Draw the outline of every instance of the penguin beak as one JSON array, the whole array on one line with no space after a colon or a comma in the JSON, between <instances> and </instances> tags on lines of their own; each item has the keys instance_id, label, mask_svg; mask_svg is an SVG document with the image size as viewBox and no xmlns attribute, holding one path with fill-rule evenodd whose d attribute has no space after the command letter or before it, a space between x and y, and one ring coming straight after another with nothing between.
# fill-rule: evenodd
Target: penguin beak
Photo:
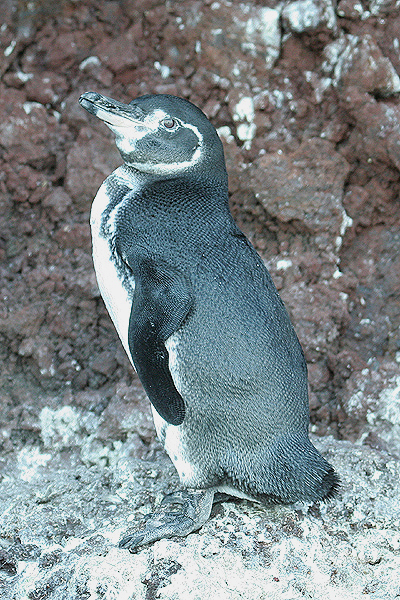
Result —
<instances>
[{"instance_id":1,"label":"penguin beak","mask_svg":"<svg viewBox=\"0 0 400 600\"><path fill-rule=\"evenodd\" d=\"M79 99L80 105L89 112L100 119L111 128L120 128L129 127L135 125L146 128L146 126L143 122L145 115L143 111L133 104L129 106L125 104L95 92L85 92Z\"/></svg>"}]
</instances>

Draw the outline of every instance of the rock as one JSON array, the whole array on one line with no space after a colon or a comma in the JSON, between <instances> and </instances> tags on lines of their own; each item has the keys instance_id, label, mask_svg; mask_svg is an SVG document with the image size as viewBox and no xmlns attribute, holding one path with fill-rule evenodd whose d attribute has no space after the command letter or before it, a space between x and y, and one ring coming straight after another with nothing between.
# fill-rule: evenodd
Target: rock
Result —
<instances>
[{"instance_id":1,"label":"rock","mask_svg":"<svg viewBox=\"0 0 400 600\"><path fill-rule=\"evenodd\" d=\"M6 307L0 318L0 329L10 335L19 335L24 334L30 336L36 334L39 330L40 326L44 319L44 308L40 303L32 305L12 306L7 309Z\"/></svg>"},{"instance_id":2,"label":"rock","mask_svg":"<svg viewBox=\"0 0 400 600\"><path fill-rule=\"evenodd\" d=\"M232 92L229 95L229 103L231 107L231 112L233 117L233 121L237 123L236 130L237 138L242 142L244 142L243 146L247 149L251 148L251 143L256 133L256 125L254 121L255 117L255 106L254 101L251 95L242 97L239 97L238 93Z\"/></svg>"},{"instance_id":3,"label":"rock","mask_svg":"<svg viewBox=\"0 0 400 600\"><path fill-rule=\"evenodd\" d=\"M398 11L398 3L394 0L370 0L369 5L369 10L372 15L385 15L391 12Z\"/></svg>"},{"instance_id":4,"label":"rock","mask_svg":"<svg viewBox=\"0 0 400 600\"><path fill-rule=\"evenodd\" d=\"M82 248L89 251L91 247L91 243L90 228L88 224L77 224L71 225L63 225L55 234L55 239L62 247L74 249L75 248Z\"/></svg>"},{"instance_id":5,"label":"rock","mask_svg":"<svg viewBox=\"0 0 400 600\"><path fill-rule=\"evenodd\" d=\"M354 121L355 125L348 139L342 146L342 153L345 157L349 152L364 153L367 158L370 173L374 163L384 163L385 169L380 168L380 180L392 180L393 176L391 169L387 169L387 165L394 167L398 173L397 165L399 160L398 151L398 129L400 125L400 108L389 103L378 101L365 92L361 92L356 86L346 88L346 93L342 98L342 105ZM391 203L392 199L390 188L392 184L384 183L385 190L383 193ZM371 187L378 189L381 182L375 181ZM376 203L376 198L371 197L372 203ZM368 179L364 182L368 184Z\"/></svg>"},{"instance_id":6,"label":"rock","mask_svg":"<svg viewBox=\"0 0 400 600\"><path fill-rule=\"evenodd\" d=\"M79 68L82 72L86 73L91 76L103 86L108 87L112 86L113 75L110 69L104 67L98 57L94 55L95 56L90 56L85 59L80 63Z\"/></svg>"},{"instance_id":7,"label":"rock","mask_svg":"<svg viewBox=\"0 0 400 600\"><path fill-rule=\"evenodd\" d=\"M67 166L66 189L73 200L78 210L84 211L88 211L100 185L109 174L123 162L114 142L110 138L102 135L87 128L82 128L77 140L70 150L67 157Z\"/></svg>"},{"instance_id":8,"label":"rock","mask_svg":"<svg viewBox=\"0 0 400 600\"><path fill-rule=\"evenodd\" d=\"M55 221L59 220L62 216L66 214L70 208L72 203L70 196L66 193L62 187L55 187L51 192L43 201L42 204L44 207L48 208L51 216Z\"/></svg>"},{"instance_id":9,"label":"rock","mask_svg":"<svg viewBox=\"0 0 400 600\"><path fill-rule=\"evenodd\" d=\"M392 133L388 135L387 143L388 153L389 156L396 168L400 171L400 140L395 130Z\"/></svg>"},{"instance_id":10,"label":"rock","mask_svg":"<svg viewBox=\"0 0 400 600\"><path fill-rule=\"evenodd\" d=\"M45 72L32 74L32 77L29 78L25 86L25 91L29 101L37 102L44 105L49 104L53 105L53 106L58 104L62 96L64 96L67 90L68 85L66 79L56 73L44 71Z\"/></svg>"},{"instance_id":11,"label":"rock","mask_svg":"<svg viewBox=\"0 0 400 600\"><path fill-rule=\"evenodd\" d=\"M298 222L300 226L311 232L316 236L320 236L329 231L330 243L341 245L340 238L351 224L351 220L346 214L342 204L343 188L349 169L347 162L335 151L331 143L320 139L312 139L306 141L292 154L286 156L282 154L264 155L255 161L252 173L251 185L256 197L270 214L282 222Z\"/></svg>"},{"instance_id":12,"label":"rock","mask_svg":"<svg viewBox=\"0 0 400 600\"><path fill-rule=\"evenodd\" d=\"M218 66L218 78L221 83L225 77L228 81L231 77L232 59L234 60L234 75L237 80L247 81L249 75L248 70L249 60L255 59L255 67L264 73L272 68L279 56L281 41L279 22L279 12L272 8L256 6L246 3L239 4L232 10L230 6L214 2L211 6L211 13L207 18L211 19L212 28L201 32L201 53L205 58L207 62L214 61Z\"/></svg>"},{"instance_id":13,"label":"rock","mask_svg":"<svg viewBox=\"0 0 400 600\"><path fill-rule=\"evenodd\" d=\"M57 410L52 410L46 407L41 412L39 416L41 429L41 435L43 442L45 448L59 450L77 445L82 446L96 429L100 421L90 412L83 414L79 412L73 407L67 405Z\"/></svg>"},{"instance_id":14,"label":"rock","mask_svg":"<svg viewBox=\"0 0 400 600\"><path fill-rule=\"evenodd\" d=\"M117 364L115 358L111 352L107 351L103 351L93 358L90 364L92 369L107 376L112 376L116 368Z\"/></svg>"},{"instance_id":15,"label":"rock","mask_svg":"<svg viewBox=\"0 0 400 600\"><path fill-rule=\"evenodd\" d=\"M79 43L80 39L80 32L77 33L73 31L67 31L54 36L51 44L46 44L47 40L43 42L43 47L47 49L46 63L49 70L54 70L58 68L73 64L76 60L80 51L80 47Z\"/></svg>"},{"instance_id":16,"label":"rock","mask_svg":"<svg viewBox=\"0 0 400 600\"><path fill-rule=\"evenodd\" d=\"M278 57L280 52L280 42L281 40L279 22L279 14L277 10L266 7L255 7L244 4L242 9L246 15L247 11L250 16L246 19L244 31L244 38L241 45L243 51L250 54L251 56L255 56L259 53L264 55L267 68L272 68Z\"/></svg>"},{"instance_id":17,"label":"rock","mask_svg":"<svg viewBox=\"0 0 400 600\"><path fill-rule=\"evenodd\" d=\"M368 15L364 9L362 3L358 0L342 0L338 3L337 12L338 16L347 18L352 19L359 19L360 17L364 17Z\"/></svg>"},{"instance_id":18,"label":"rock","mask_svg":"<svg viewBox=\"0 0 400 600\"><path fill-rule=\"evenodd\" d=\"M282 11L282 17L283 25L292 32L299 34L316 30L326 30L329 32L335 32L337 29L336 17L333 3L329 0L318 1L312 0L296 0L285 5Z\"/></svg>"},{"instance_id":19,"label":"rock","mask_svg":"<svg viewBox=\"0 0 400 600\"><path fill-rule=\"evenodd\" d=\"M5 150L5 156L9 162L17 159L17 162L37 168L45 168L54 163L55 159L56 134L61 134L56 118L47 112L44 106L36 102L27 102L25 94L18 90L8 89L3 86L0 90L0 110L8 116L0 124L0 144ZM49 136L54 145L53 149L49 147Z\"/></svg>"},{"instance_id":20,"label":"rock","mask_svg":"<svg viewBox=\"0 0 400 600\"><path fill-rule=\"evenodd\" d=\"M389 59L384 56L372 36L368 34L361 37L348 34L341 37L324 48L324 55L326 59L322 69L331 75L334 86L355 86L362 90L383 96L389 96L400 92L400 79Z\"/></svg>"},{"instance_id":21,"label":"rock","mask_svg":"<svg viewBox=\"0 0 400 600\"><path fill-rule=\"evenodd\" d=\"M141 55L142 51L138 45L138 41L142 38L143 34L140 21L137 21L134 25L121 35L116 38L104 39L94 48L94 53L98 58L102 64L109 68L113 73L118 73L124 70L137 68L141 61Z\"/></svg>"}]
</instances>

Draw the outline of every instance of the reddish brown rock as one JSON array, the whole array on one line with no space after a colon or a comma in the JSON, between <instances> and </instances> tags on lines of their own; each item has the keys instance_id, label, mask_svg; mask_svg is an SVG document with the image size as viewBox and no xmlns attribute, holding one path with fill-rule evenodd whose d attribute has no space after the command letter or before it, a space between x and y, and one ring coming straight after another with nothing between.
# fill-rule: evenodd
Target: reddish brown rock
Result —
<instances>
[{"instance_id":1,"label":"reddish brown rock","mask_svg":"<svg viewBox=\"0 0 400 600\"><path fill-rule=\"evenodd\" d=\"M324 70L332 72L334 84L340 86L354 86L361 90L384 96L388 96L400 92L400 79L390 60L383 55L372 35L367 34L361 37L350 35L344 35L324 49L324 54L327 59Z\"/></svg>"},{"instance_id":2,"label":"reddish brown rock","mask_svg":"<svg viewBox=\"0 0 400 600\"><path fill-rule=\"evenodd\" d=\"M75 224L73 225L65 224L56 232L54 237L59 244L63 247L73 249L78 248L82 248L89 250L91 246L90 230L87 224Z\"/></svg>"},{"instance_id":3,"label":"reddish brown rock","mask_svg":"<svg viewBox=\"0 0 400 600\"><path fill-rule=\"evenodd\" d=\"M329 232L330 243L335 244L336 237L343 234L349 223L343 208L342 201L344 185L349 169L348 163L334 150L334 146L329 142L316 138L305 141L296 152L288 155L280 154L267 154L259 158L253 165L251 185L255 195L270 215L285 223L291 222L298 223L300 228L317 236Z\"/></svg>"},{"instance_id":4,"label":"reddish brown rock","mask_svg":"<svg viewBox=\"0 0 400 600\"><path fill-rule=\"evenodd\" d=\"M121 35L115 38L112 37L103 39L94 49L93 54L99 58L100 62L108 67L113 73L118 73L124 70L137 68L143 59L141 48L137 44L142 39L143 33L140 21L137 21L134 25Z\"/></svg>"},{"instance_id":5,"label":"reddish brown rock","mask_svg":"<svg viewBox=\"0 0 400 600\"><path fill-rule=\"evenodd\" d=\"M70 196L66 193L62 187L57 187L52 190L50 194L43 199L42 205L49 210L49 215L51 219L56 221L58 220L69 211L72 203Z\"/></svg>"},{"instance_id":6,"label":"reddish brown rock","mask_svg":"<svg viewBox=\"0 0 400 600\"><path fill-rule=\"evenodd\" d=\"M66 189L76 205L78 210L88 210L95 195L98 189L106 177L118 166L123 162L120 156L111 137L106 137L89 128L82 128L76 141L70 150L67 156L67 166Z\"/></svg>"},{"instance_id":7,"label":"reddish brown rock","mask_svg":"<svg viewBox=\"0 0 400 600\"><path fill-rule=\"evenodd\" d=\"M50 71L45 71L45 72L33 74L28 80L24 88L29 101L37 102L44 105L49 104L53 106L57 105L65 95L68 89L68 85L65 77L60 74Z\"/></svg>"},{"instance_id":8,"label":"reddish brown rock","mask_svg":"<svg viewBox=\"0 0 400 600\"><path fill-rule=\"evenodd\" d=\"M57 150L65 131L59 125L55 116L46 111L45 107L39 103L26 101L26 97L23 92L0 86L0 110L5 117L0 123L0 145L4 150L4 158L8 161L15 161L19 164L27 164L35 168L44 170L55 163Z\"/></svg>"}]
</instances>

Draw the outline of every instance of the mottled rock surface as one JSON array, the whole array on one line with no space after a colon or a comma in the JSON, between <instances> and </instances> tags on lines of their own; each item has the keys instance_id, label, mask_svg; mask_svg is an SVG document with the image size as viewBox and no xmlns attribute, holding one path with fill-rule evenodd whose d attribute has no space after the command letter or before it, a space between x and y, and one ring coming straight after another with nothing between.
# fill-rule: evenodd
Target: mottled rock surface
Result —
<instances>
[{"instance_id":1,"label":"mottled rock surface","mask_svg":"<svg viewBox=\"0 0 400 600\"><path fill-rule=\"evenodd\" d=\"M297 0L285 2L107 0L5 0L0 31L0 387L0 587L5 599L206 598L212 585L220 598L357 598L392 599L400 595L399 489L400 425L400 12L397 0ZM229 173L232 213L265 261L288 308L305 351L309 367L311 430L320 437L319 444L343 478L342 497L328 506L261 509L247 503L223 504L200 532L182 540L160 542L133 557L115 547L117 537L177 485L176 474L156 441L147 400L130 366L100 298L92 267L88 219L91 201L102 179L121 162L109 131L79 107L77 98L89 89L126 101L144 93L173 93L190 99L206 112L223 137Z\"/></svg>"},{"instance_id":2,"label":"mottled rock surface","mask_svg":"<svg viewBox=\"0 0 400 600\"><path fill-rule=\"evenodd\" d=\"M306 505L263 507L243 501L227 502L215 507L211 518L199 532L182 539L163 540L132 555L115 547L119 537L128 528L134 526L154 507L154 502L177 484L176 477L162 450L152 442L152 452L140 459L135 457L137 441L131 432L125 442L105 440L97 433L100 420L91 413L67 406L59 410L44 409L41 434L44 445L28 444L14 457L8 459L0 489L3 505L8 507L1 516L0 583L4 598L16 600L41 598L77 600L82 598L130 600L167 599L207 599L212 592L223 600L301 599L307 597L319 600L334 598L357 600L365 598L394 599L400 594L400 463L387 454L364 446L327 437L316 441L317 446L341 474L343 482L340 498L326 505ZM131 421L129 428L138 431Z\"/></svg>"}]
</instances>

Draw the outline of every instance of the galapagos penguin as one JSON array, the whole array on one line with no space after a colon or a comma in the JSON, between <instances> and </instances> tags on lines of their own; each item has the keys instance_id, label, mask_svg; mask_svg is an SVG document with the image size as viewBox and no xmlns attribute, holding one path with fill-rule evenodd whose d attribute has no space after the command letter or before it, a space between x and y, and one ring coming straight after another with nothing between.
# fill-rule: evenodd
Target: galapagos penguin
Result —
<instances>
[{"instance_id":1,"label":"galapagos penguin","mask_svg":"<svg viewBox=\"0 0 400 600\"><path fill-rule=\"evenodd\" d=\"M204 113L187 100L169 95L145 95L126 104L89 91L80 97L81 106L104 122L113 132L124 163L105 179L92 204L91 219L94 264L100 291L129 359L136 370L151 403L157 434L178 472L183 489L164 498L158 510L136 534L124 536L119 545L133 552L139 546L166 537L183 536L200 528L209 517L214 499L220 492L262 503L328 500L335 495L339 480L332 466L317 451L308 438L309 412L306 364L302 349L284 306L261 258L235 223L229 211L227 175L222 142Z\"/></svg>"}]
</instances>

